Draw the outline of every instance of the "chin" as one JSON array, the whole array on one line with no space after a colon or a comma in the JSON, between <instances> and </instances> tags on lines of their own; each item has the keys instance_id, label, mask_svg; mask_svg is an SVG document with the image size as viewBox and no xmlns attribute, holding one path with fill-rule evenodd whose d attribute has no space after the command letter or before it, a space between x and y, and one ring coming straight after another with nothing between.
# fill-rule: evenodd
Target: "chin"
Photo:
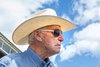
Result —
<instances>
[{"instance_id":1,"label":"chin","mask_svg":"<svg viewBox=\"0 0 100 67\"><path fill-rule=\"evenodd\" d=\"M55 54L59 53L61 51L59 50L60 51L55 51Z\"/></svg>"},{"instance_id":2,"label":"chin","mask_svg":"<svg viewBox=\"0 0 100 67\"><path fill-rule=\"evenodd\" d=\"M50 51L52 56L53 55L54 55L60 52L60 49L56 49L58 50L54 50Z\"/></svg>"},{"instance_id":3,"label":"chin","mask_svg":"<svg viewBox=\"0 0 100 67\"><path fill-rule=\"evenodd\" d=\"M56 53L52 53L51 56L52 56L59 53L60 52L54 52Z\"/></svg>"}]
</instances>

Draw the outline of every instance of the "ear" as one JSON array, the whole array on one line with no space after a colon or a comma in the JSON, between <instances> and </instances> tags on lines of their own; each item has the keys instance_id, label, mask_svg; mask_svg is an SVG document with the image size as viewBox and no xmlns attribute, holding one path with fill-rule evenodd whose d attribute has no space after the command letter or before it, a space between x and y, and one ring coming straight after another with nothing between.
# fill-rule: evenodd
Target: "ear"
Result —
<instances>
[{"instance_id":1,"label":"ear","mask_svg":"<svg viewBox=\"0 0 100 67\"><path fill-rule=\"evenodd\" d=\"M32 34L36 40L41 41L42 41L40 34L40 32L38 31L34 31Z\"/></svg>"}]
</instances>

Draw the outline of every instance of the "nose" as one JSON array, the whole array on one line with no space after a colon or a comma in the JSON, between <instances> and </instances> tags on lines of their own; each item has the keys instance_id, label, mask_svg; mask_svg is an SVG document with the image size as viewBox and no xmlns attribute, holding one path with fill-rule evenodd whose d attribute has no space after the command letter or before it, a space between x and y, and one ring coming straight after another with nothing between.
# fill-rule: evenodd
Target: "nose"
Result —
<instances>
[{"instance_id":1,"label":"nose","mask_svg":"<svg viewBox=\"0 0 100 67\"><path fill-rule=\"evenodd\" d=\"M61 33L58 37L58 40L61 42L64 40L62 35Z\"/></svg>"}]
</instances>

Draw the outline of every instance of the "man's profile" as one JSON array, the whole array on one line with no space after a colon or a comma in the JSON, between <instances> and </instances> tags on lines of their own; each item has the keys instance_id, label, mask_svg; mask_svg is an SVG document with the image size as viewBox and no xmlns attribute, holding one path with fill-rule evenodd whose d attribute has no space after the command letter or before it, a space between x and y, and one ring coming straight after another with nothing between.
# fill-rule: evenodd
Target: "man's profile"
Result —
<instances>
[{"instance_id":1,"label":"man's profile","mask_svg":"<svg viewBox=\"0 0 100 67\"><path fill-rule=\"evenodd\" d=\"M1 65L0 67L55 67L53 63L49 60L49 57L56 54L60 52L61 46L62 41L64 40L62 34L62 32L64 32L72 29L76 27L75 25L68 21L62 18L56 16L56 12L52 9L48 8L48 9L41 10L38 12L37 12L31 16L31 17L26 20L20 25L17 27L13 33L12 38L15 44L20 45L30 44L29 45L29 46L27 50L25 52L19 53L8 55L0 59L0 65Z\"/></svg>"}]
</instances>

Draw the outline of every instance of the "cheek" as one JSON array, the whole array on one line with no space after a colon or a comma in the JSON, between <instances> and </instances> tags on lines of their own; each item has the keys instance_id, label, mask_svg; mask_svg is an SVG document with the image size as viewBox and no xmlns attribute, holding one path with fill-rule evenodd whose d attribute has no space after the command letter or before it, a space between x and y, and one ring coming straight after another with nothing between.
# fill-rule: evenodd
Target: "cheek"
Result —
<instances>
[{"instance_id":1,"label":"cheek","mask_svg":"<svg viewBox=\"0 0 100 67\"><path fill-rule=\"evenodd\" d=\"M43 39L44 45L50 48L51 46L51 49L54 45L55 47L56 41L57 40L53 37L44 37Z\"/></svg>"},{"instance_id":2,"label":"cheek","mask_svg":"<svg viewBox=\"0 0 100 67\"><path fill-rule=\"evenodd\" d=\"M46 44L51 45L55 43L55 39L53 38L46 38L45 41Z\"/></svg>"}]
</instances>

